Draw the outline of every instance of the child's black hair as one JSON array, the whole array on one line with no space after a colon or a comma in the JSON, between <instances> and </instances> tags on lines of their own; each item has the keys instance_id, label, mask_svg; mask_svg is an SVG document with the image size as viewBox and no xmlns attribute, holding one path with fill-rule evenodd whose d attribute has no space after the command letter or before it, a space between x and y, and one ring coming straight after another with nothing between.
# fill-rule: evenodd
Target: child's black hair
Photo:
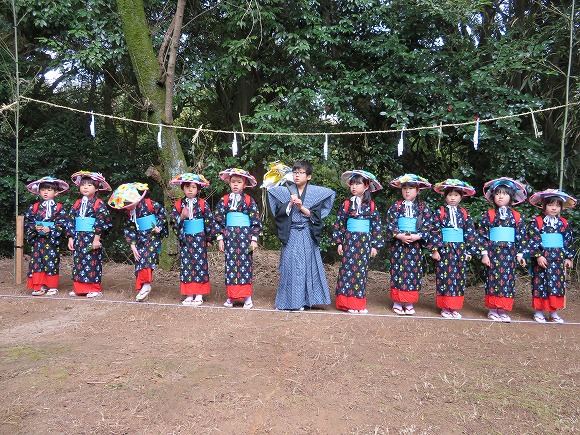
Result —
<instances>
[{"instance_id":1,"label":"child's black hair","mask_svg":"<svg viewBox=\"0 0 580 435\"><path fill-rule=\"evenodd\" d=\"M560 207L562 209L564 202L561 198L554 196L551 196L543 198L542 203L542 209L545 213L546 209L546 206L550 205L554 203L557 203Z\"/></svg>"},{"instance_id":2,"label":"child's black hair","mask_svg":"<svg viewBox=\"0 0 580 435\"><path fill-rule=\"evenodd\" d=\"M85 183L85 182L94 186L97 191L99 190L100 184L98 180L94 180L93 178L85 176L83 176L80 181L79 184L79 186Z\"/></svg>"},{"instance_id":3,"label":"child's black hair","mask_svg":"<svg viewBox=\"0 0 580 435\"><path fill-rule=\"evenodd\" d=\"M313 169L313 167L311 163L307 161L296 161L293 166L292 170L294 171L299 170L303 170L305 171L307 176L312 175Z\"/></svg>"},{"instance_id":4,"label":"child's black hair","mask_svg":"<svg viewBox=\"0 0 580 435\"><path fill-rule=\"evenodd\" d=\"M189 185L194 184L197 186L197 191L199 195L200 187L200 186L193 182L182 182L184 183L180 183L180 187L183 192L185 186Z\"/></svg>"},{"instance_id":5,"label":"child's black hair","mask_svg":"<svg viewBox=\"0 0 580 435\"><path fill-rule=\"evenodd\" d=\"M371 200L370 184L370 180L367 178L359 174L354 174L350 177L349 181L349 185L353 183L356 184L362 184L366 186L367 188L364 192L362 196L362 204L369 204Z\"/></svg>"},{"instance_id":6,"label":"child's black hair","mask_svg":"<svg viewBox=\"0 0 580 435\"><path fill-rule=\"evenodd\" d=\"M41 182L39 186L39 190L43 189L47 189L49 188L54 190L57 191L57 188L56 183L50 182Z\"/></svg>"},{"instance_id":7,"label":"child's black hair","mask_svg":"<svg viewBox=\"0 0 580 435\"><path fill-rule=\"evenodd\" d=\"M497 193L503 193L509 196L510 198L509 205L511 206L514 200L515 196L515 190L512 188L508 186L501 184L500 184L493 190L492 195L494 198ZM493 201L493 202L495 206L495 201Z\"/></svg>"},{"instance_id":8,"label":"child's black hair","mask_svg":"<svg viewBox=\"0 0 580 435\"><path fill-rule=\"evenodd\" d=\"M444 190L443 197L446 198L450 193L455 192L459 193L463 198L464 194L463 190L456 187L446 187Z\"/></svg>"}]
</instances>

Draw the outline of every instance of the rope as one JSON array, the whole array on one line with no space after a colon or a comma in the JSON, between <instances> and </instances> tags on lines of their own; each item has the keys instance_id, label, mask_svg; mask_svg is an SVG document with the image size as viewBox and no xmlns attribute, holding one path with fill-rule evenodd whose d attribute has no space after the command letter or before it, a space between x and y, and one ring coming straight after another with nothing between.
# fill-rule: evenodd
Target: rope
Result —
<instances>
[{"instance_id":1,"label":"rope","mask_svg":"<svg viewBox=\"0 0 580 435\"><path fill-rule=\"evenodd\" d=\"M13 107L17 103L15 100L14 102L8 105L4 105L0 107L0 113Z\"/></svg>"},{"instance_id":2,"label":"rope","mask_svg":"<svg viewBox=\"0 0 580 435\"><path fill-rule=\"evenodd\" d=\"M323 136L327 135L338 136L376 134L398 133L404 129L390 129L388 130L354 131L346 132L261 132L244 131L243 135L266 136ZM119 121L136 123L155 127L159 127L159 123L131 119L123 117L92 112L25 97L21 97L22 100L43 104L52 107ZM488 123L507 119L516 118L529 115L531 113L540 113L572 106L580 104L580 102L566 104L543 109L531 110L517 114L508 115L484 119L479 118L479 123ZM432 126L404 128L405 131L439 130L443 128L475 125L478 121L472 121L448 124L440 124ZM234 134L238 132L231 130L222 130L206 129L198 127L174 126L166 126L164 127L182 130L186 130L198 132L213 133Z\"/></svg>"},{"instance_id":3,"label":"rope","mask_svg":"<svg viewBox=\"0 0 580 435\"><path fill-rule=\"evenodd\" d=\"M170 307L179 309L196 310L223 310L234 313L238 312L273 313L289 316L310 315L343 316L373 318L388 318L424 320L434 320L454 323L463 321L468 322L477 322L497 324L503 324L505 323L482 318L474 318L448 319L438 316L403 316L392 314L353 314L340 311L313 310L303 311L290 311L273 309L257 308L253 308L249 310L243 309L235 309L218 306L204 305L197 307L192 307L174 303L139 302L133 301L123 301L103 299L69 298L45 296L41 297L36 296L0 294L0 298L19 299L30 299L38 301L43 300L52 300L83 303L97 303L138 306ZM511 323L521 323L538 324L533 320L516 320L512 319ZM559 327L567 325L574 326L580 325L580 322L565 322L562 324L557 324Z\"/></svg>"}]
</instances>

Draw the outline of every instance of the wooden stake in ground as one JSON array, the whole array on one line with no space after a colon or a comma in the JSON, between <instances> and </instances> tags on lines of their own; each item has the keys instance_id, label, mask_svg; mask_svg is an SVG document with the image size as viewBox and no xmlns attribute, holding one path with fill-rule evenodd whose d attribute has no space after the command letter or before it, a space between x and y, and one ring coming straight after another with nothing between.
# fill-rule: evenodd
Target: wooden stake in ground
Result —
<instances>
[{"instance_id":1,"label":"wooden stake in ground","mask_svg":"<svg viewBox=\"0 0 580 435\"><path fill-rule=\"evenodd\" d=\"M24 216L20 215L21 216L17 216L16 227L16 241L14 257L15 261L15 284L21 284L22 282L23 249L24 237Z\"/></svg>"}]
</instances>

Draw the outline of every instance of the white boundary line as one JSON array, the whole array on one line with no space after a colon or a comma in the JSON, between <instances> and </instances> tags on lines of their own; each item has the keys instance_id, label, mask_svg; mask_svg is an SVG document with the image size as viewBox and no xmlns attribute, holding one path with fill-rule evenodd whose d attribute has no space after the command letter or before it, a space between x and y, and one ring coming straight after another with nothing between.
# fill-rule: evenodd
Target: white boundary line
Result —
<instances>
[{"instance_id":1,"label":"white boundary line","mask_svg":"<svg viewBox=\"0 0 580 435\"><path fill-rule=\"evenodd\" d=\"M337 311L316 310L292 311L273 309L258 308L246 309L241 308L237 309L228 308L221 306L204 305L195 307L191 306L185 306L179 303L138 302L134 301L121 301L104 299L100 298L94 299L82 298L41 296L15 295L0 294L0 298L15 299L52 300L84 303L101 303L146 306L175 307L192 310L199 309L209 309L233 311L250 312L268 312L289 315L298 315L302 314L315 315L328 315L349 316L354 318L359 317L396 318L431 320L436 320L454 323L460 321L492 323L493 324L502 324L506 323L483 318L473 318L449 319L438 316L420 316L416 315L408 316L404 316L392 314L354 314ZM546 322L546 324L579 326L580 322L566 322L562 324L558 324L553 322ZM522 323L539 324L532 320L513 320L509 323Z\"/></svg>"}]
</instances>

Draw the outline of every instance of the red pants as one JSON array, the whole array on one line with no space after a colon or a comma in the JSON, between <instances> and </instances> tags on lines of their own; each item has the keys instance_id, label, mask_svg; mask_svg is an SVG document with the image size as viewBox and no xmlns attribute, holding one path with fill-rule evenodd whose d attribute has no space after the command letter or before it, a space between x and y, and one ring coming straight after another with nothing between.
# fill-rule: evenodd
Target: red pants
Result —
<instances>
[{"instance_id":1,"label":"red pants","mask_svg":"<svg viewBox=\"0 0 580 435\"><path fill-rule=\"evenodd\" d=\"M32 277L28 277L27 284L28 289L35 290L40 290L43 285L49 288L58 288L59 282L59 275L48 275L44 272L33 272Z\"/></svg>"},{"instance_id":2,"label":"red pants","mask_svg":"<svg viewBox=\"0 0 580 435\"><path fill-rule=\"evenodd\" d=\"M510 311L513 310L514 298L509 298L497 296L489 295L485 295L485 306L486 306L492 309L502 309Z\"/></svg>"},{"instance_id":3,"label":"red pants","mask_svg":"<svg viewBox=\"0 0 580 435\"><path fill-rule=\"evenodd\" d=\"M462 309L464 301L464 296L436 296L437 307L441 309L458 310Z\"/></svg>"},{"instance_id":4,"label":"red pants","mask_svg":"<svg viewBox=\"0 0 580 435\"><path fill-rule=\"evenodd\" d=\"M85 283L81 282L73 281L73 291L78 295L85 295L92 292L101 292L101 283Z\"/></svg>"},{"instance_id":5,"label":"red pants","mask_svg":"<svg viewBox=\"0 0 580 435\"><path fill-rule=\"evenodd\" d=\"M194 282L188 283L180 282L180 292L182 295L191 296L200 294L201 295L210 294L210 281L203 283L198 283Z\"/></svg>"},{"instance_id":6,"label":"red pants","mask_svg":"<svg viewBox=\"0 0 580 435\"><path fill-rule=\"evenodd\" d=\"M141 290L142 286L145 284L149 284L152 282L153 270L154 269L148 268L140 270L139 270L136 277L136 281L135 288L137 291Z\"/></svg>"},{"instance_id":7,"label":"red pants","mask_svg":"<svg viewBox=\"0 0 580 435\"><path fill-rule=\"evenodd\" d=\"M541 311L550 311L552 312L558 310L556 309L561 309L565 308L565 296L554 296L550 295L548 299L539 298L533 297L532 300L532 305L534 310Z\"/></svg>"},{"instance_id":8,"label":"red pants","mask_svg":"<svg viewBox=\"0 0 580 435\"><path fill-rule=\"evenodd\" d=\"M360 311L366 309L366 298L358 298L351 296L337 295L336 300L336 307L337 309L346 311L350 309L351 310L355 310Z\"/></svg>"},{"instance_id":9,"label":"red pants","mask_svg":"<svg viewBox=\"0 0 580 435\"><path fill-rule=\"evenodd\" d=\"M390 292L391 298L394 302L403 303L415 303L418 301L419 291L407 291L391 288Z\"/></svg>"},{"instance_id":10,"label":"red pants","mask_svg":"<svg viewBox=\"0 0 580 435\"><path fill-rule=\"evenodd\" d=\"M226 285L226 289L228 298L233 300L236 299L240 299L252 296L252 284L245 284L243 285Z\"/></svg>"}]
</instances>

